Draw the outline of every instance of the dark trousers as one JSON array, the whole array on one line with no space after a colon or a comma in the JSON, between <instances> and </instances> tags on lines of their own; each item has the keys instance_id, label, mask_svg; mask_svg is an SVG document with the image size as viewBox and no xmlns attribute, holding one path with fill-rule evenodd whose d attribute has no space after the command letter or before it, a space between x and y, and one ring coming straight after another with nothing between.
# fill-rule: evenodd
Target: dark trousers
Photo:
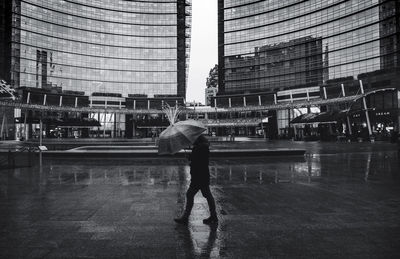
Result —
<instances>
[{"instance_id":1,"label":"dark trousers","mask_svg":"<svg viewBox=\"0 0 400 259\"><path fill-rule=\"evenodd\" d=\"M207 200L209 208L210 214L213 218L217 216L216 211L215 201L211 192L210 187L208 184L196 185L198 184L191 183L188 190L187 189L186 198L186 206L184 214L185 217L189 217L190 214L193 207L194 201L194 197L199 190L200 190L202 194Z\"/></svg>"}]
</instances>

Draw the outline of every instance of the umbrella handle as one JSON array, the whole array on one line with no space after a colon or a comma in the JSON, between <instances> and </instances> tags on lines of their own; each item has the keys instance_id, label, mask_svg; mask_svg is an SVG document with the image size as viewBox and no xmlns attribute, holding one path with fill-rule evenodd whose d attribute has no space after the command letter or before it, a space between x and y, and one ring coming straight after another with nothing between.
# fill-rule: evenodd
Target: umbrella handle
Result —
<instances>
[{"instance_id":1,"label":"umbrella handle","mask_svg":"<svg viewBox=\"0 0 400 259\"><path fill-rule=\"evenodd\" d=\"M189 156L189 154L187 154L186 149L185 150L184 148L185 158L190 161ZM190 147L189 148L190 150Z\"/></svg>"}]
</instances>

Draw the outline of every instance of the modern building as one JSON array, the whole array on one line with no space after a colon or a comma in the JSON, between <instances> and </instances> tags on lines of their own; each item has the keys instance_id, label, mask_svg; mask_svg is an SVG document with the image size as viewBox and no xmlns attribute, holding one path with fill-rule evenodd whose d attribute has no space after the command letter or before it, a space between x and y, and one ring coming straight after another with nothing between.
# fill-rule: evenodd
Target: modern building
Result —
<instances>
[{"instance_id":1,"label":"modern building","mask_svg":"<svg viewBox=\"0 0 400 259\"><path fill-rule=\"evenodd\" d=\"M0 61L0 80L4 80L8 82L10 81L11 73L10 74L11 54L11 43L10 45L11 39L11 1L1 0L0 3Z\"/></svg>"},{"instance_id":2,"label":"modern building","mask_svg":"<svg viewBox=\"0 0 400 259\"><path fill-rule=\"evenodd\" d=\"M211 97L215 97L217 95L218 91L218 65L216 64L211 70L210 68L209 76L208 76L206 81L205 98L205 104L206 106L210 106L211 104Z\"/></svg>"},{"instance_id":3,"label":"modern building","mask_svg":"<svg viewBox=\"0 0 400 259\"><path fill-rule=\"evenodd\" d=\"M218 92L218 87L209 87L205 88L205 105L207 106L211 106L211 101L212 97L216 97Z\"/></svg>"},{"instance_id":4,"label":"modern building","mask_svg":"<svg viewBox=\"0 0 400 259\"><path fill-rule=\"evenodd\" d=\"M304 37L286 42L270 45L264 45L259 47L255 47L253 55L240 55L230 56L225 59L225 93L244 93L259 92L264 91L269 92L285 89L291 86L291 88L309 86L321 85L323 81L322 39L310 37Z\"/></svg>"},{"instance_id":5,"label":"modern building","mask_svg":"<svg viewBox=\"0 0 400 259\"><path fill-rule=\"evenodd\" d=\"M390 114L383 126L391 130L398 130L399 101L385 102L382 98L397 100L400 78L399 46L400 42L400 2L393 0L353 0L345 1L339 0L325 1L321 0L299 1L218 0L219 80L219 95L214 100L214 105L227 106L246 106L277 102L271 96L284 91L301 91L306 101L308 89L320 88L320 98L337 96L343 93L354 93L360 90L360 79L364 90L384 88L396 88L397 91L381 93L382 97L375 97L386 104L380 106L380 114ZM290 121L298 114L293 110L280 110L273 115L278 122L277 135L287 135L291 128ZM372 119L374 130L382 126L382 121ZM367 104L374 106L375 96L370 96L367 100ZM315 107L322 110L339 109L339 107ZM363 124L355 119L352 125ZM299 113L310 112L305 109Z\"/></svg>"},{"instance_id":6,"label":"modern building","mask_svg":"<svg viewBox=\"0 0 400 259\"><path fill-rule=\"evenodd\" d=\"M125 98L137 97L147 103L161 96L178 100L185 99L189 60L191 20L191 0L140 1L80 0L2 0L0 6L1 10L0 23L2 39L0 64L2 77L15 88L34 88L54 92L89 96L91 106L125 104ZM132 135L134 130L126 128L126 118L119 118L120 129L113 130L122 134L107 134L111 136ZM102 120L115 121L109 114L89 114L85 116ZM129 129L130 133L125 134Z\"/></svg>"},{"instance_id":7,"label":"modern building","mask_svg":"<svg viewBox=\"0 0 400 259\"><path fill-rule=\"evenodd\" d=\"M15 134L14 130L15 130L13 121L14 117L12 116L14 111L12 107L0 107L0 140L13 138ZM10 87L4 80L0 80L0 101L3 100L14 100L16 99L15 94L15 90Z\"/></svg>"}]
</instances>

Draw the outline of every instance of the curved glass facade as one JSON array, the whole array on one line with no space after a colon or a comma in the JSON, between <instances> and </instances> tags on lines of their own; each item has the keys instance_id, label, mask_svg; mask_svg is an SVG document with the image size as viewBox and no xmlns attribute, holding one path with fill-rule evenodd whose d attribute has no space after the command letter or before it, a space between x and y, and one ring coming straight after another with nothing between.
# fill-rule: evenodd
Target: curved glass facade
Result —
<instances>
[{"instance_id":1,"label":"curved glass facade","mask_svg":"<svg viewBox=\"0 0 400 259\"><path fill-rule=\"evenodd\" d=\"M186 86L186 69L190 44L190 20L187 18L191 1L175 0L140 1L86 0L13 0L13 19L12 85L19 87L32 87L45 88L60 87L64 90L84 92L87 96L94 92L118 93L126 97L130 94L145 94L149 97L156 95L172 95L185 96Z\"/></svg>"},{"instance_id":2,"label":"curved glass facade","mask_svg":"<svg viewBox=\"0 0 400 259\"><path fill-rule=\"evenodd\" d=\"M327 1L317 0L304 1L300 0L269 0L265 1L247 0L219 0L219 39L220 86L223 93L238 93L262 91L275 91L300 87L321 86L334 79L350 77L357 78L359 74L363 74L374 71L399 67L398 55L399 33L399 13L397 1L371 0L331 0Z\"/></svg>"}]
</instances>

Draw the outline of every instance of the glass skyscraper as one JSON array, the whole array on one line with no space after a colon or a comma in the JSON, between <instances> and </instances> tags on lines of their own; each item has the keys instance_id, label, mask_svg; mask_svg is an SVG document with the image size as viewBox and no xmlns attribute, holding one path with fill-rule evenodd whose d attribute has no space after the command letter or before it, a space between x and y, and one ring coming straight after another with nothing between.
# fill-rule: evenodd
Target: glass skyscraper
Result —
<instances>
[{"instance_id":1,"label":"glass skyscraper","mask_svg":"<svg viewBox=\"0 0 400 259\"><path fill-rule=\"evenodd\" d=\"M185 100L189 60L191 29L191 0L19 0L0 0L0 78L18 90L22 103L58 107L71 107L68 112L56 112L51 109L44 114L28 110L15 109L14 115L16 124L17 138L25 137L26 139L38 136L36 131L38 119L44 117L48 119L44 125L46 136L78 137L124 137L147 136L156 128L160 131L159 114L134 115L136 110L160 111L164 104L181 105ZM104 112L73 112L73 108L88 107L104 109ZM125 109L132 110L132 114L124 114L107 111L107 109ZM101 126L93 127L87 124L87 120L97 120Z\"/></svg>"},{"instance_id":2,"label":"glass skyscraper","mask_svg":"<svg viewBox=\"0 0 400 259\"><path fill-rule=\"evenodd\" d=\"M84 92L85 96L94 93L107 93L120 94L124 97L139 95L145 95L150 98L155 96L165 95L185 97L190 43L190 0L143 0L139 1L89 0L12 0L12 32L11 83L13 87L60 88L67 91Z\"/></svg>"},{"instance_id":3,"label":"glass skyscraper","mask_svg":"<svg viewBox=\"0 0 400 259\"><path fill-rule=\"evenodd\" d=\"M371 122L366 132L365 116L360 114L361 105L354 105L352 112L346 123L337 123L335 131L330 127L318 123L318 130L314 129L322 138L322 132L327 132L331 135L344 133L355 136L360 133L366 140L370 135L382 136L392 131L398 132L399 106L398 102L400 78L399 48L400 44L400 1L390 0L240 0L218 0L218 38L219 92L212 102L215 107L246 107L246 111L251 111L252 107L314 99L338 98L359 93L364 90L372 92L376 89L382 89L379 93L370 95L366 100L367 106L375 111L369 113ZM268 137L300 138L315 133L301 126L291 124L293 119L301 114L315 112L336 112L345 106L322 106L297 109L268 110L269 121L268 126ZM255 116L247 113L244 117Z\"/></svg>"},{"instance_id":4,"label":"glass skyscraper","mask_svg":"<svg viewBox=\"0 0 400 259\"><path fill-rule=\"evenodd\" d=\"M311 0L307 1L295 0L268 0L264 1L248 0L219 0L219 79L220 93L226 94L276 91L304 87L321 86L339 78L356 78L361 74L390 69L399 68L399 2L392 0Z\"/></svg>"}]
</instances>

